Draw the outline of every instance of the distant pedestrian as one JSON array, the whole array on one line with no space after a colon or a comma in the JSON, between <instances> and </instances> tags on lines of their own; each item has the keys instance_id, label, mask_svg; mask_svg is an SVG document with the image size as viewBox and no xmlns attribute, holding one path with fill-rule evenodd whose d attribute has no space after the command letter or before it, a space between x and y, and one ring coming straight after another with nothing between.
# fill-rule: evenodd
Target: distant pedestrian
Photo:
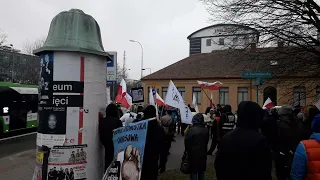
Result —
<instances>
[{"instance_id":1,"label":"distant pedestrian","mask_svg":"<svg viewBox=\"0 0 320 180\"><path fill-rule=\"evenodd\" d=\"M188 154L189 161L191 174L190 175L190 180L204 180L204 172L206 171L207 159L207 147L209 139L208 131L206 127L205 128L204 117L202 114L199 113L194 116L193 117L192 121L192 125L188 131L185 138L185 150Z\"/></svg>"},{"instance_id":2,"label":"distant pedestrian","mask_svg":"<svg viewBox=\"0 0 320 180\"><path fill-rule=\"evenodd\" d=\"M271 180L272 158L271 150L267 138L258 132L259 127L263 117L263 110L257 103L249 101L242 101L238 107L238 113L237 128L225 135L222 139L216 156L215 163L216 175L218 180Z\"/></svg>"}]
</instances>

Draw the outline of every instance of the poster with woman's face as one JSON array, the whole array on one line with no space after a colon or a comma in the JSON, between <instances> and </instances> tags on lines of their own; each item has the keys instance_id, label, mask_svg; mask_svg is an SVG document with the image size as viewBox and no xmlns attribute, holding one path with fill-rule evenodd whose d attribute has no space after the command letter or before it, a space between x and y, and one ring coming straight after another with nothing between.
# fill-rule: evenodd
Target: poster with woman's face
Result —
<instances>
[{"instance_id":1,"label":"poster with woman's face","mask_svg":"<svg viewBox=\"0 0 320 180\"><path fill-rule=\"evenodd\" d=\"M66 134L66 108L64 107L42 107L42 109L43 110L39 111L39 119L41 119L41 121L39 121L38 131L39 133L48 134Z\"/></svg>"}]
</instances>

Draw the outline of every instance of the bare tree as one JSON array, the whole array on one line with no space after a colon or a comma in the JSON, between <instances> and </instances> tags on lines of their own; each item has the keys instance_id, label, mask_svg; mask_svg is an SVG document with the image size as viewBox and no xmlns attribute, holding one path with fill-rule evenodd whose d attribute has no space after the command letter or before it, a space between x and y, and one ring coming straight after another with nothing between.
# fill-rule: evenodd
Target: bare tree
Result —
<instances>
[{"instance_id":1,"label":"bare tree","mask_svg":"<svg viewBox=\"0 0 320 180\"><path fill-rule=\"evenodd\" d=\"M8 37L6 33L4 33L4 32L1 28L0 30L0 46L4 43L6 42L7 38Z\"/></svg>"},{"instance_id":2,"label":"bare tree","mask_svg":"<svg viewBox=\"0 0 320 180\"><path fill-rule=\"evenodd\" d=\"M32 55L33 55L33 52L34 50L39 48L43 46L45 42L46 38L45 37L41 37L41 38L34 40L36 41L31 41L27 40L24 44L23 46L23 50L22 51L27 54Z\"/></svg>"},{"instance_id":3,"label":"bare tree","mask_svg":"<svg viewBox=\"0 0 320 180\"><path fill-rule=\"evenodd\" d=\"M118 63L117 66L117 82L120 83L122 79L126 79L124 80L128 79L129 75L128 74L128 69L125 67L121 67Z\"/></svg>"},{"instance_id":4,"label":"bare tree","mask_svg":"<svg viewBox=\"0 0 320 180\"><path fill-rule=\"evenodd\" d=\"M320 5L314 0L200 0L205 6L209 14L212 22L220 22L248 26L258 30L260 34L259 41L259 46L265 48L262 50L257 50L259 55L246 50L247 54L243 53L241 59L251 60L251 62L245 62L252 65L258 69L262 69L266 67L281 76L291 76L298 75L306 77L296 86L306 84L307 80L309 84L317 84L317 79L320 75L319 66L320 68L320 35ZM276 64L270 68L270 63L273 59ZM297 83L297 80L287 82L291 85ZM275 44L281 45L282 48L275 48ZM234 66L238 66L235 62Z\"/></svg>"}]
</instances>

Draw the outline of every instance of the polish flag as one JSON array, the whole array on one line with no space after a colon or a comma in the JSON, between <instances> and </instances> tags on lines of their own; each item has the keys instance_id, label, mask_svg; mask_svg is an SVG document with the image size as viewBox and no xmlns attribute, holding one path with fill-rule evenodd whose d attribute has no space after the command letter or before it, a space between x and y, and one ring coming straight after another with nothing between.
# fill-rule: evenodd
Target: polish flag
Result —
<instances>
[{"instance_id":1,"label":"polish flag","mask_svg":"<svg viewBox=\"0 0 320 180\"><path fill-rule=\"evenodd\" d=\"M124 97L125 97L127 89L126 87L126 83L124 79L122 79L119 86L118 85L117 94L115 100L117 102L121 102Z\"/></svg>"},{"instance_id":2,"label":"polish flag","mask_svg":"<svg viewBox=\"0 0 320 180\"><path fill-rule=\"evenodd\" d=\"M268 98L265 102L263 106L263 109L270 109L274 107L275 107L275 106L269 97Z\"/></svg>"},{"instance_id":3,"label":"polish flag","mask_svg":"<svg viewBox=\"0 0 320 180\"><path fill-rule=\"evenodd\" d=\"M164 101L157 92L156 94L156 103L158 106L162 106L165 105Z\"/></svg>"},{"instance_id":4,"label":"polish flag","mask_svg":"<svg viewBox=\"0 0 320 180\"><path fill-rule=\"evenodd\" d=\"M201 88L203 89L218 90L219 90L220 86L219 88L218 84L222 85L222 82L218 81L216 81L212 83L205 82L201 81L197 81Z\"/></svg>"},{"instance_id":5,"label":"polish flag","mask_svg":"<svg viewBox=\"0 0 320 180\"><path fill-rule=\"evenodd\" d=\"M123 106L128 109L132 106L132 97L127 93L126 93L120 102L122 105Z\"/></svg>"}]
</instances>

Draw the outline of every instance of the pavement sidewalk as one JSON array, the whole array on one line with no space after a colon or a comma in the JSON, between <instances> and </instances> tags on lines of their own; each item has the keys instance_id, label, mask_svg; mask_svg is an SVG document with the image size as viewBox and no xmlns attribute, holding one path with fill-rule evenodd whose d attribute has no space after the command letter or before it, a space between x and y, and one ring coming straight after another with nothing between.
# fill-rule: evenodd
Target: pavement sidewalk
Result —
<instances>
[{"instance_id":1,"label":"pavement sidewalk","mask_svg":"<svg viewBox=\"0 0 320 180\"><path fill-rule=\"evenodd\" d=\"M31 180L32 178L35 165L35 150L29 150L23 152L5 157L0 159L0 179L3 180Z\"/></svg>"}]
</instances>

